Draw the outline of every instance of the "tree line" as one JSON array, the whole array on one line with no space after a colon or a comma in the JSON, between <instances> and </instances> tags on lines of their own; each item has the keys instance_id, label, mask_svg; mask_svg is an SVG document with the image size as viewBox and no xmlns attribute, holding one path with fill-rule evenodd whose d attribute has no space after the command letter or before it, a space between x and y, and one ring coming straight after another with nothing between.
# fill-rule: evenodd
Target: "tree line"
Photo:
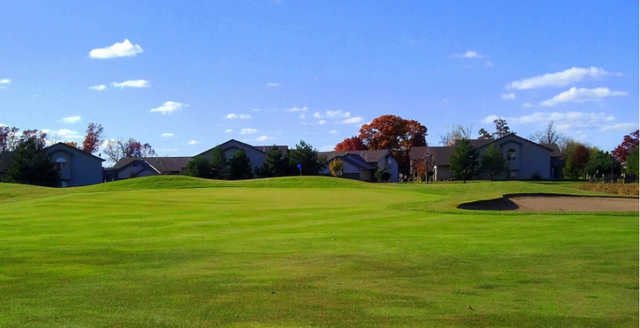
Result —
<instances>
[{"instance_id":1,"label":"tree line","mask_svg":"<svg viewBox=\"0 0 640 328\"><path fill-rule=\"evenodd\" d=\"M318 151L309 144L304 141L300 141L294 149L288 150L284 153L278 147L274 146L268 149L265 155L262 166L252 170L250 159L243 150L236 150L228 159L221 147L216 147L212 149L210 156L199 155L189 161L185 169L184 174L196 177L216 179L228 179L232 180L243 179L248 179L256 177L274 177L296 175L300 174L307 175L317 175L324 166L324 160L318 156Z\"/></svg>"}]
</instances>

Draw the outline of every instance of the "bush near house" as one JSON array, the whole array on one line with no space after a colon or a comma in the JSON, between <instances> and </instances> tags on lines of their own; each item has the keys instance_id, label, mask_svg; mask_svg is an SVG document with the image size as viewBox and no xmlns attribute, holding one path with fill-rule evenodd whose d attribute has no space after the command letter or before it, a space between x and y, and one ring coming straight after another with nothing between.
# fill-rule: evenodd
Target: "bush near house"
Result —
<instances>
[{"instance_id":1,"label":"bush near house","mask_svg":"<svg viewBox=\"0 0 640 328\"><path fill-rule=\"evenodd\" d=\"M338 159L333 159L329 164L329 170L332 176L337 177L341 177L343 174L344 166L342 160Z\"/></svg>"}]
</instances>

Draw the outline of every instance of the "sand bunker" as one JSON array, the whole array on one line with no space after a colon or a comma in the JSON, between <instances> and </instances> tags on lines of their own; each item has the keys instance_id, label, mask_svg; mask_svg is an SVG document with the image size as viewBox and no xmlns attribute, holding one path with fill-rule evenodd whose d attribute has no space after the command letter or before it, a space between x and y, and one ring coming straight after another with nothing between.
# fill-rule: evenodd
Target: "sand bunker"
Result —
<instances>
[{"instance_id":1,"label":"sand bunker","mask_svg":"<svg viewBox=\"0 0 640 328\"><path fill-rule=\"evenodd\" d=\"M544 194L515 194L511 195L506 195L502 198L490 200L476 201L459 205L458 208L470 210L531 211L539 212L553 211L557 212L568 211L580 212L601 211L638 211L639 203L638 198L580 196Z\"/></svg>"}]
</instances>

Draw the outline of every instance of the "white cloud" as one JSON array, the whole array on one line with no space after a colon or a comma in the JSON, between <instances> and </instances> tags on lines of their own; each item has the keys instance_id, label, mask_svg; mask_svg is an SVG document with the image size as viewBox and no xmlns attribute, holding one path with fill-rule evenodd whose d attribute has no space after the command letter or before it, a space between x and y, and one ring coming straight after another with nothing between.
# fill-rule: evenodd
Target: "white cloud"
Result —
<instances>
[{"instance_id":1,"label":"white cloud","mask_svg":"<svg viewBox=\"0 0 640 328\"><path fill-rule=\"evenodd\" d=\"M504 117L510 125L520 125L537 126L542 127L552 120L557 130L564 133L571 132L581 129L603 128L603 124L609 124L605 126L612 126L608 129L614 129L615 123L615 116L602 112L533 112L535 113L514 117ZM483 123L488 124L492 123L496 119L500 117L496 115L489 115L482 120Z\"/></svg>"},{"instance_id":2,"label":"white cloud","mask_svg":"<svg viewBox=\"0 0 640 328\"><path fill-rule=\"evenodd\" d=\"M73 124L78 122L81 120L81 116L68 116L70 117L65 117L60 120L60 122L68 124Z\"/></svg>"},{"instance_id":3,"label":"white cloud","mask_svg":"<svg viewBox=\"0 0 640 328\"><path fill-rule=\"evenodd\" d=\"M266 86L271 88L280 86L280 83L276 82L269 82L265 84Z\"/></svg>"},{"instance_id":4,"label":"white cloud","mask_svg":"<svg viewBox=\"0 0 640 328\"><path fill-rule=\"evenodd\" d=\"M128 88L126 87L133 88L144 88L149 87L149 82L145 80L128 80L126 81L118 82L114 82L111 84L115 87L120 88Z\"/></svg>"},{"instance_id":5,"label":"white cloud","mask_svg":"<svg viewBox=\"0 0 640 328\"><path fill-rule=\"evenodd\" d=\"M293 107L288 109L287 111L290 112L305 112L309 109L305 106L301 107Z\"/></svg>"},{"instance_id":6,"label":"white cloud","mask_svg":"<svg viewBox=\"0 0 640 328\"><path fill-rule=\"evenodd\" d=\"M609 131L631 131L636 129L637 128L637 124L633 123L615 123L617 124L606 125L600 128L600 131L604 132Z\"/></svg>"},{"instance_id":7,"label":"white cloud","mask_svg":"<svg viewBox=\"0 0 640 328\"><path fill-rule=\"evenodd\" d=\"M51 139L56 140L78 140L82 138L83 136L77 131L63 128L63 129L54 130L46 129L42 129L42 132L46 133Z\"/></svg>"},{"instance_id":8,"label":"white cloud","mask_svg":"<svg viewBox=\"0 0 640 328\"><path fill-rule=\"evenodd\" d=\"M319 125L323 125L327 123L327 121L323 119L322 120L318 120L317 123Z\"/></svg>"},{"instance_id":9,"label":"white cloud","mask_svg":"<svg viewBox=\"0 0 640 328\"><path fill-rule=\"evenodd\" d=\"M333 129L334 130L330 130L329 133L332 134L336 134L339 132L337 130Z\"/></svg>"},{"instance_id":10,"label":"white cloud","mask_svg":"<svg viewBox=\"0 0 640 328\"><path fill-rule=\"evenodd\" d=\"M174 133L166 132L164 133L163 134L162 132L161 137L173 137L174 135Z\"/></svg>"},{"instance_id":11,"label":"white cloud","mask_svg":"<svg viewBox=\"0 0 640 328\"><path fill-rule=\"evenodd\" d=\"M251 119L252 116L249 114L242 114L230 113L225 116L226 119Z\"/></svg>"},{"instance_id":12,"label":"white cloud","mask_svg":"<svg viewBox=\"0 0 640 328\"><path fill-rule=\"evenodd\" d=\"M482 122L486 124L493 123L493 121L500 118L499 116L495 115L492 114L485 117L482 121Z\"/></svg>"},{"instance_id":13,"label":"white cloud","mask_svg":"<svg viewBox=\"0 0 640 328\"><path fill-rule=\"evenodd\" d=\"M322 116L320 112L315 112L313 115L314 118L322 118Z\"/></svg>"},{"instance_id":14,"label":"white cloud","mask_svg":"<svg viewBox=\"0 0 640 328\"><path fill-rule=\"evenodd\" d=\"M363 120L363 118L361 117L351 117L346 119L345 119L340 122L343 124L358 124L362 122Z\"/></svg>"},{"instance_id":15,"label":"white cloud","mask_svg":"<svg viewBox=\"0 0 640 328\"><path fill-rule=\"evenodd\" d=\"M191 139L193 140L190 140L186 143L189 145L195 145L199 143L197 140Z\"/></svg>"},{"instance_id":16,"label":"white cloud","mask_svg":"<svg viewBox=\"0 0 640 328\"><path fill-rule=\"evenodd\" d=\"M504 93L500 95L503 100L512 100L516 99L516 97L515 93Z\"/></svg>"},{"instance_id":17,"label":"white cloud","mask_svg":"<svg viewBox=\"0 0 640 328\"><path fill-rule=\"evenodd\" d=\"M258 132L258 130L253 128L243 128L240 130L240 134L243 135L245 135L254 134Z\"/></svg>"},{"instance_id":18,"label":"white cloud","mask_svg":"<svg viewBox=\"0 0 640 328\"><path fill-rule=\"evenodd\" d=\"M233 129L226 129L224 132L228 134L228 133L232 133L233 131Z\"/></svg>"},{"instance_id":19,"label":"white cloud","mask_svg":"<svg viewBox=\"0 0 640 328\"><path fill-rule=\"evenodd\" d=\"M351 117L351 113L349 112L344 112L341 110L328 110L325 112L327 117L332 118L346 118Z\"/></svg>"},{"instance_id":20,"label":"white cloud","mask_svg":"<svg viewBox=\"0 0 640 328\"><path fill-rule=\"evenodd\" d=\"M7 85L5 84L9 84L11 83L11 79L7 78L2 78L4 79L0 79L0 84Z\"/></svg>"},{"instance_id":21,"label":"white cloud","mask_svg":"<svg viewBox=\"0 0 640 328\"><path fill-rule=\"evenodd\" d=\"M598 78L610 74L602 68L592 66L587 68L577 67L572 67L561 72L549 73L520 80L511 82L507 87L508 89L512 88L514 89L523 90L547 87L561 87L584 80L586 78Z\"/></svg>"},{"instance_id":22,"label":"white cloud","mask_svg":"<svg viewBox=\"0 0 640 328\"><path fill-rule=\"evenodd\" d=\"M529 102L526 102L522 104L522 107L526 108L530 108L535 106L533 104Z\"/></svg>"},{"instance_id":23,"label":"white cloud","mask_svg":"<svg viewBox=\"0 0 640 328\"><path fill-rule=\"evenodd\" d=\"M258 137L257 136L256 141L262 142L267 140L271 138L267 137L269 136L263 135Z\"/></svg>"},{"instance_id":24,"label":"white cloud","mask_svg":"<svg viewBox=\"0 0 640 328\"><path fill-rule=\"evenodd\" d=\"M170 114L174 112L175 111L181 110L182 108L187 106L188 105L178 102L171 101L167 101L159 107L153 108L149 111L152 112L159 112L163 114Z\"/></svg>"},{"instance_id":25,"label":"white cloud","mask_svg":"<svg viewBox=\"0 0 640 328\"><path fill-rule=\"evenodd\" d=\"M455 57L460 58L474 59L475 58L483 58L484 56L473 50L467 50L466 52L462 53L454 54Z\"/></svg>"},{"instance_id":26,"label":"white cloud","mask_svg":"<svg viewBox=\"0 0 640 328\"><path fill-rule=\"evenodd\" d=\"M298 116L299 119L304 120L306 118L306 114L304 113L300 113Z\"/></svg>"},{"instance_id":27,"label":"white cloud","mask_svg":"<svg viewBox=\"0 0 640 328\"><path fill-rule=\"evenodd\" d=\"M102 84L98 84L100 85L90 86L89 89L97 91L104 91L106 89L106 85Z\"/></svg>"},{"instance_id":28,"label":"white cloud","mask_svg":"<svg viewBox=\"0 0 640 328\"><path fill-rule=\"evenodd\" d=\"M121 57L126 57L135 56L143 51L142 47L138 44L133 44L127 39L123 40L125 41L119 43L117 42L112 45L107 47L101 48L92 49L89 53L89 57L96 59L105 59Z\"/></svg>"},{"instance_id":29,"label":"white cloud","mask_svg":"<svg viewBox=\"0 0 640 328\"><path fill-rule=\"evenodd\" d=\"M602 87L590 89L584 88L577 88L573 87L557 95L540 103L543 106L554 106L561 103L570 102L583 103L581 102L595 101L599 100L603 98L614 96L623 96L628 93L621 91L612 91L608 88Z\"/></svg>"}]
</instances>

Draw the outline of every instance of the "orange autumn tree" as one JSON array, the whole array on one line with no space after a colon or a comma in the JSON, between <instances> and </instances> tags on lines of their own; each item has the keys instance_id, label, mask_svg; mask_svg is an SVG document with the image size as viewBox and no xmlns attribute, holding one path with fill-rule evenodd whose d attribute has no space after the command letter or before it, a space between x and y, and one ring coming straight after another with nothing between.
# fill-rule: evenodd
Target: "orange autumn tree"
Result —
<instances>
[{"instance_id":1,"label":"orange autumn tree","mask_svg":"<svg viewBox=\"0 0 640 328\"><path fill-rule=\"evenodd\" d=\"M362 150L392 150L395 159L399 162L401 172L407 174L409 170L409 158L408 154L411 148L417 146L426 146L426 142L427 128L415 120L408 120L395 115L383 115L376 118L369 123L362 125L359 136L346 139L334 147L336 151Z\"/></svg>"},{"instance_id":2,"label":"orange autumn tree","mask_svg":"<svg viewBox=\"0 0 640 328\"><path fill-rule=\"evenodd\" d=\"M347 138L335 146L335 150L338 151L348 151L363 150L367 150L367 148L362 141L358 136L354 136L354 137Z\"/></svg>"}]
</instances>

